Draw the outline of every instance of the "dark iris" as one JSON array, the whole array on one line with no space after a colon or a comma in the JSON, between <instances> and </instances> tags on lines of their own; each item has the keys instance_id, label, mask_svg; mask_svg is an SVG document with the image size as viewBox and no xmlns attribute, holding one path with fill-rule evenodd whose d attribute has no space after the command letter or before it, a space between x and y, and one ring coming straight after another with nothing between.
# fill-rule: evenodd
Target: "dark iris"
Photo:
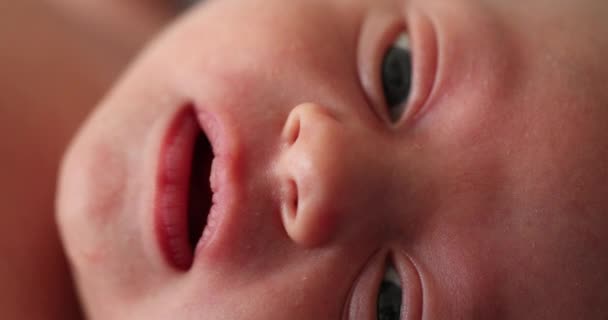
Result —
<instances>
[{"instance_id":1,"label":"dark iris","mask_svg":"<svg viewBox=\"0 0 608 320\"><path fill-rule=\"evenodd\" d=\"M399 320L400 316L402 299L402 291L400 287L391 282L383 281L380 287L377 304L377 320Z\"/></svg>"},{"instance_id":2,"label":"dark iris","mask_svg":"<svg viewBox=\"0 0 608 320\"><path fill-rule=\"evenodd\" d=\"M392 120L399 117L403 107L402 104L406 102L410 93L412 73L412 63L410 51L402 48L393 46L386 53L382 66L382 80L384 93L386 101Z\"/></svg>"}]
</instances>

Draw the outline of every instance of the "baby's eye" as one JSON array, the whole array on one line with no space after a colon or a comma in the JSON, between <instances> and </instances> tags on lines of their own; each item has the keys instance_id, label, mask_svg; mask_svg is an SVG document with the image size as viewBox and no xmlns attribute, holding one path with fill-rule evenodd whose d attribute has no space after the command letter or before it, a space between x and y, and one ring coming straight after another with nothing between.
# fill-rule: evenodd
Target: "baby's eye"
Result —
<instances>
[{"instance_id":1,"label":"baby's eye","mask_svg":"<svg viewBox=\"0 0 608 320\"><path fill-rule=\"evenodd\" d=\"M399 119L405 110L407 100L410 94L412 74L412 63L409 39L408 34L403 31L392 46L387 50L382 63L382 71L381 76L384 93L391 121L395 122Z\"/></svg>"},{"instance_id":2,"label":"baby's eye","mask_svg":"<svg viewBox=\"0 0 608 320\"><path fill-rule=\"evenodd\" d=\"M377 320L400 320L402 298L402 290L399 276L393 267L390 266L386 269L384 277L380 286L377 301Z\"/></svg>"}]
</instances>

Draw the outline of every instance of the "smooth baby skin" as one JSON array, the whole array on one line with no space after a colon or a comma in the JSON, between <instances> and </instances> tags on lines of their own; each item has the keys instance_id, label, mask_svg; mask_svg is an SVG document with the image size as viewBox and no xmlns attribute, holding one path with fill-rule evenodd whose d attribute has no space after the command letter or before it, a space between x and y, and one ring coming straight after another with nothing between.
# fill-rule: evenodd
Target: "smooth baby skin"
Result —
<instances>
[{"instance_id":1,"label":"smooth baby skin","mask_svg":"<svg viewBox=\"0 0 608 320\"><path fill-rule=\"evenodd\" d=\"M536 1L525 3L471 0L448 1L282 0L211 1L196 8L162 35L140 58L83 127L64 160L58 200L58 219L88 317L101 319L375 319L379 283L389 263L398 271L403 293L401 319L605 319L608 315L608 137L605 126L608 120L608 68L603 60L608 48L605 1ZM212 143L215 155L210 174L213 205L205 231L195 250L189 251L184 230L190 171L209 162L190 163L193 140L199 125ZM385 52L403 29L410 35L413 60L412 90L404 112L397 121L390 121L379 71Z\"/></svg>"}]
</instances>

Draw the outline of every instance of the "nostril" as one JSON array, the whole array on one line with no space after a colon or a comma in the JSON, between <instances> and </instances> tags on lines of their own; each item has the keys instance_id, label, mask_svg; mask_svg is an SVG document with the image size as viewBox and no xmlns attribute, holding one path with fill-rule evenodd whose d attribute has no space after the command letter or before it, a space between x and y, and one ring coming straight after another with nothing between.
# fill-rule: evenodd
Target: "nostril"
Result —
<instances>
[{"instance_id":1,"label":"nostril","mask_svg":"<svg viewBox=\"0 0 608 320\"><path fill-rule=\"evenodd\" d=\"M284 202L283 207L284 205L283 211L286 216L291 220L295 218L297 214L299 202L299 199L297 185L294 180L290 180L287 184L286 189L284 192Z\"/></svg>"},{"instance_id":2,"label":"nostril","mask_svg":"<svg viewBox=\"0 0 608 320\"><path fill-rule=\"evenodd\" d=\"M276 162L272 164L273 172L278 184L277 209L280 213L286 234L295 244L309 248L319 246L330 240L342 216L354 210L353 201L360 201L349 196L350 191L366 193L367 188L359 182L368 182L360 179L360 170L364 170L366 157L360 160L351 158L363 156L361 152L374 146L365 143L363 148L352 144L353 138L359 138L358 123L346 118L341 118L330 108L314 103L304 103L294 107L285 120L281 131L277 132L277 146L274 151ZM368 198L363 194L364 199Z\"/></svg>"},{"instance_id":3,"label":"nostril","mask_svg":"<svg viewBox=\"0 0 608 320\"><path fill-rule=\"evenodd\" d=\"M293 215L294 216L298 215L297 214L299 202L299 196L298 192L297 185L294 181L291 181L291 194L292 192L291 199L291 204Z\"/></svg>"},{"instance_id":4,"label":"nostril","mask_svg":"<svg viewBox=\"0 0 608 320\"><path fill-rule=\"evenodd\" d=\"M284 129L283 135L288 145L293 145L298 139L300 135L300 126L301 128L300 120L299 116L295 115L290 115L287 120L287 122Z\"/></svg>"}]
</instances>

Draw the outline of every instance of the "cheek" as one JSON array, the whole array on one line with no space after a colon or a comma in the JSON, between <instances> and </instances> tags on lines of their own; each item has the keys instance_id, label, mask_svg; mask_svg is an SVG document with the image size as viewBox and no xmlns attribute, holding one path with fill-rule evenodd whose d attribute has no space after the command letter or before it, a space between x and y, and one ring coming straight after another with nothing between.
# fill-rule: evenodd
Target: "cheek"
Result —
<instances>
[{"instance_id":1,"label":"cheek","mask_svg":"<svg viewBox=\"0 0 608 320\"><path fill-rule=\"evenodd\" d=\"M62 166L58 188L57 209L57 218L65 248L77 274L77 282L86 304L91 304L91 308L96 310L111 304L103 303L105 299L117 301L138 295L146 291L147 274L150 270L149 262L158 260L155 254L150 252L149 243L153 243L150 221L144 217L149 211L146 206L153 180L157 152L153 150L166 114L170 114L172 109L124 97L125 88L139 87L131 81L131 85L121 86L120 93L105 103L88 119L65 156ZM141 105L149 106L142 110Z\"/></svg>"},{"instance_id":2,"label":"cheek","mask_svg":"<svg viewBox=\"0 0 608 320\"><path fill-rule=\"evenodd\" d=\"M182 319L200 319L202 315L206 319L291 319L298 320L321 319L339 319L350 287L360 267L354 263L344 264L345 259L352 261L360 261L360 256L353 255L346 256L344 252L335 252L331 251L306 253L284 252L280 254L270 249L260 253L260 257L270 260L268 266L259 266L259 262L250 262L237 266L231 266L211 272L207 270L194 271L185 280L182 288L187 295L181 299L191 313ZM176 292L164 291L162 299L174 300L171 296Z\"/></svg>"},{"instance_id":3,"label":"cheek","mask_svg":"<svg viewBox=\"0 0 608 320\"><path fill-rule=\"evenodd\" d=\"M579 292L571 279L587 280L582 275L595 273L606 260L600 253L606 252L606 228L608 222L605 216L608 173L608 140L605 132L606 112L594 102L565 92L563 84L545 81L544 85L559 89L548 93L546 88L527 88L514 95L493 102L475 94L462 94L453 100L470 103L445 102L443 113L427 114L443 126L428 135L433 156L428 163L436 184L438 206L430 215L419 250L432 275L432 285L441 288L440 292L448 293L443 301L461 301L459 308L472 308L481 301L485 314L500 313L499 304L537 308L526 300L518 301L514 297L524 292L535 299L548 298L561 299L564 292Z\"/></svg>"},{"instance_id":4,"label":"cheek","mask_svg":"<svg viewBox=\"0 0 608 320\"><path fill-rule=\"evenodd\" d=\"M116 292L115 288L129 278L121 268L118 262L123 260L125 248L117 247L115 242L126 233L113 227L117 222L124 207L126 187L122 178L126 172L125 167L118 161L114 161L117 154L106 145L96 144L86 145L86 137L80 137L76 145L71 149L64 162L60 180L57 213L57 218L64 246L74 269L75 275L86 310L101 314L108 314L98 301L106 301L110 296L113 304L123 297L124 291ZM93 274L102 275L103 281L89 275ZM99 175L101 169L105 174Z\"/></svg>"},{"instance_id":5,"label":"cheek","mask_svg":"<svg viewBox=\"0 0 608 320\"><path fill-rule=\"evenodd\" d=\"M69 253L76 262L84 262L80 259L92 261L95 265L100 258L109 246L103 244L103 230L109 230L122 211L126 203L126 182L123 178L127 173L127 168L121 155L110 143L94 137L95 133L90 130L86 130L81 133L72 146L64 159L61 172L58 193L58 222Z\"/></svg>"}]
</instances>

